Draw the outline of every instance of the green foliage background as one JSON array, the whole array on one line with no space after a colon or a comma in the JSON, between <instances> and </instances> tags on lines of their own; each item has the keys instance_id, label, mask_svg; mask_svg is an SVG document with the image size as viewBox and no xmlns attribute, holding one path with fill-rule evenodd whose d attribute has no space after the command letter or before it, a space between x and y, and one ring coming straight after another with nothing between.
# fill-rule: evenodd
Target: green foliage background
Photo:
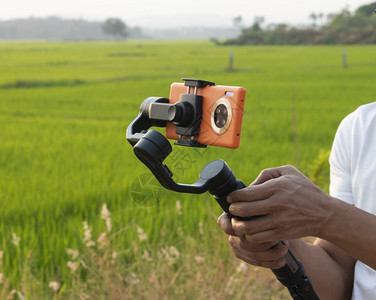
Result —
<instances>
[{"instance_id":1,"label":"green foliage background","mask_svg":"<svg viewBox=\"0 0 376 300\"><path fill-rule=\"evenodd\" d=\"M375 17L376 1L372 3L358 7L355 12L351 12L346 8L339 12L327 15L325 21L323 14L318 14L312 13L313 24L308 27L295 27L288 24L279 24L271 26L266 26L265 30L261 26L263 18L256 18L253 25L243 29L241 34L236 38L230 39L221 43L227 44L250 45L318 45L322 44L326 45L357 44L376 44L376 15ZM221 42L214 40L217 44Z\"/></svg>"},{"instance_id":2,"label":"green foliage background","mask_svg":"<svg viewBox=\"0 0 376 300\"><path fill-rule=\"evenodd\" d=\"M66 250L70 248L85 252L83 221L87 221L92 228L93 240L107 229L99 215L104 202L112 213L111 251L118 253L118 261L122 274L135 274L141 278L150 272L150 263L140 258L144 250L156 253L163 247L172 245L178 249L188 265L195 255L205 256L205 271L220 287L222 281L228 281L230 275L224 271L234 260L225 238L215 224L221 209L209 195L183 195L167 191L161 192L157 204L152 196L147 203L139 203L132 198L131 190L154 195L156 186L150 185L140 191L136 180L149 176L148 170L137 160L125 138L125 129L137 114L141 101L150 96L168 96L170 84L184 77L192 77L213 81L217 84L244 86L247 91L241 146L237 151L213 147L204 150L174 149L186 159L179 166L171 157L168 163L179 180L183 182L194 182L205 163L220 158L225 159L237 176L249 184L263 168L286 164L298 165L303 172L309 175L310 167L322 151L329 151L337 127L342 118L362 104L372 102L376 97L374 82L376 70L376 48L372 46L347 46L348 68L342 68L342 47L219 47L203 41L172 42L150 41L146 42L26 43L0 43L0 249L3 253L3 261L0 270L8 284L2 288L21 290L26 293L25 280L30 282L29 296L49 295L48 282L55 280L61 284L61 295L73 287L77 280L67 266L70 257ZM208 298L204 291L192 289L189 295L182 287L186 284L190 273L177 272L174 292L168 289L164 295L183 298L196 297ZM81 265L79 279L89 285L90 269ZM231 49L234 53L234 68L228 70L228 57ZM223 276L209 272L223 263ZM147 286L133 291L137 296L148 291ZM147 234L147 240L139 240L140 228ZM19 245L14 245L14 234L20 238ZM180 269L174 268L162 271L170 274ZM118 284L130 286L125 279ZM260 290L258 294L263 295L268 290ZM182 208L175 207L178 199ZM298 145L293 143L297 135Z\"/></svg>"}]
</instances>

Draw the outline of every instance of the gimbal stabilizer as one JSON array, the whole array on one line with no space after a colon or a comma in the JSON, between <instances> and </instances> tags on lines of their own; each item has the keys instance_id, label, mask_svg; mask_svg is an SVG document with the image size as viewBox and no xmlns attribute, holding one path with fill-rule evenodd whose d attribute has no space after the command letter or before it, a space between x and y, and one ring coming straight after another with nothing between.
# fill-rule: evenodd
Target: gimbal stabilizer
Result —
<instances>
[{"instance_id":1,"label":"gimbal stabilizer","mask_svg":"<svg viewBox=\"0 0 376 300\"><path fill-rule=\"evenodd\" d=\"M244 188L245 184L236 178L233 172L223 160L216 160L209 163L202 169L199 179L194 184L184 184L176 183L173 179L173 174L163 162L172 150L171 144L162 134L154 130L147 130L151 127L165 127L168 122L173 122L180 133L184 131L184 137L180 136L177 144L188 146L203 147L193 138L198 135L202 114L202 96L197 94L198 89L215 83L200 80L184 79L188 90L187 94L182 95L181 100L175 104L169 104L168 98L152 97L145 99L141 105L139 114L127 128L127 139L133 147L135 155L148 167L164 188L177 192L199 194L209 191L214 197L225 212L231 216L246 221L253 219L253 217L245 218L232 216L229 211L230 204L226 201L227 195L236 190ZM319 299L314 291L301 263L300 263L289 250L285 257L287 264L281 268L272 270L280 282L287 287L293 299ZM190 93L192 86L195 93Z\"/></svg>"}]
</instances>

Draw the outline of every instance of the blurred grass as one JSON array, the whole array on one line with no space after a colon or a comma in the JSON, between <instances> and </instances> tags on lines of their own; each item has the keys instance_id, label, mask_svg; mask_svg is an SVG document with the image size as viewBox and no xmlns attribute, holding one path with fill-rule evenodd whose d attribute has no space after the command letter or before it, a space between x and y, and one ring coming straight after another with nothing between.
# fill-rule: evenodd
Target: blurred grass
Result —
<instances>
[{"instance_id":1,"label":"blurred grass","mask_svg":"<svg viewBox=\"0 0 376 300\"><path fill-rule=\"evenodd\" d=\"M137 114L141 101L150 96L168 96L170 84L184 77L200 78L221 84L244 86L247 91L241 146L237 151L212 147L204 150L178 149L186 159L178 166L171 157L169 162L180 182L194 182L205 163L218 158L225 159L237 176L249 184L263 168L284 164L297 164L294 141L293 116L296 120L300 169L307 174L320 152L329 150L336 129L341 119L361 104L371 102L376 98L374 86L376 59L374 46L346 46L349 68L342 68L342 47L218 47L203 41L167 42L154 41L91 43L0 43L0 204L0 249L4 254L0 271L8 281L7 289L22 289L22 281L30 277L40 285L30 290L30 295L51 293L47 283L55 279L62 285L61 294L74 290L75 284L80 283L80 289L89 282L78 280L67 266L70 256L65 252L67 248L79 249L83 253L89 251L82 241L84 234L82 222L88 221L96 238L106 229L100 217L101 207L105 202L112 213L111 251L119 252L118 265L112 272L135 273L138 279L148 280L152 267L139 256L143 249L157 254L163 247L174 246L181 252L179 263L184 265L183 269L156 269L156 276L177 277L170 289L160 290L160 297L205 298L224 281L228 281L238 262L233 257L222 234L214 223L221 210L209 195L184 195L163 190L157 205L145 206L133 201L130 192L137 182L148 170L137 160L125 138L125 129ZM195 288L193 274L210 272L204 280L212 282L206 291L187 293L188 287ZM253 284L261 300L274 297L268 286L257 285L261 279L248 275L244 280ZM126 284L125 278L117 283L135 295L151 296L152 289ZM193 271L185 268L201 252L206 262ZM234 71L227 72L229 51L234 50ZM149 235L147 241L138 241L137 225ZM235 297L247 295L251 290L236 289ZM12 233L21 238L18 247L12 243ZM81 266L81 275L88 280L90 271ZM144 192L153 194L155 188L152 184ZM181 204L181 215L175 206L178 199ZM162 286L168 283L156 281Z\"/></svg>"}]
</instances>

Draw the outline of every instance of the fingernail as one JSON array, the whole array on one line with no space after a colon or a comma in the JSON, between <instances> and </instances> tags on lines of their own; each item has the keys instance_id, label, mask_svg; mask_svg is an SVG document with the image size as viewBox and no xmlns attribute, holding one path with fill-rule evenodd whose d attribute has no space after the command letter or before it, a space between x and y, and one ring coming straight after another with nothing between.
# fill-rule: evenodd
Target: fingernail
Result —
<instances>
[{"instance_id":1,"label":"fingernail","mask_svg":"<svg viewBox=\"0 0 376 300\"><path fill-rule=\"evenodd\" d=\"M230 202L231 204L232 200L231 196L227 196L227 199L226 199L229 204Z\"/></svg>"},{"instance_id":2,"label":"fingernail","mask_svg":"<svg viewBox=\"0 0 376 300\"><path fill-rule=\"evenodd\" d=\"M231 212L229 213L236 214L237 210L237 209L236 205L232 204L229 206L229 210Z\"/></svg>"}]
</instances>

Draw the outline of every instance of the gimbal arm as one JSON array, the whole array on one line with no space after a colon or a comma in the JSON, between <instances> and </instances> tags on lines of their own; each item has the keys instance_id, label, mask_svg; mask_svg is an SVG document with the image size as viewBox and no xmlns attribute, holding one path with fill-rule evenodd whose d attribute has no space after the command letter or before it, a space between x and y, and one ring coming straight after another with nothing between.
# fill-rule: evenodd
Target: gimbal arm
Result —
<instances>
[{"instance_id":1,"label":"gimbal arm","mask_svg":"<svg viewBox=\"0 0 376 300\"><path fill-rule=\"evenodd\" d=\"M127 129L127 139L134 149L135 154L151 171L164 188L178 192L200 194L208 191L212 194L224 211L231 216L246 221L251 220L255 217L242 218L231 215L229 211L229 204L226 199L228 194L234 191L245 187L244 183L237 179L233 172L223 160L216 160L209 163L202 169L199 179L194 184L184 184L176 183L173 179L173 174L167 166L163 164L164 159L171 153L172 149L171 145L167 139L160 133L154 130L148 130L151 126L164 127L168 121L181 120L181 114L176 106L168 104L168 99L164 98L150 97L143 102L140 109L140 113ZM309 279L306 274L302 265L289 250L285 257L287 264L281 268L272 270L280 282L287 287L293 299L300 300L317 300L319 299L312 287Z\"/></svg>"},{"instance_id":2,"label":"gimbal arm","mask_svg":"<svg viewBox=\"0 0 376 300\"><path fill-rule=\"evenodd\" d=\"M198 194L206 192L209 187L209 182L201 178L200 177L196 183L189 185L176 183L172 178L173 174L167 166L162 163L164 159L168 156L172 149L170 144L166 138L158 132L154 130L150 130L134 145L134 153L152 172L161 184L167 189L179 192Z\"/></svg>"}]
</instances>

